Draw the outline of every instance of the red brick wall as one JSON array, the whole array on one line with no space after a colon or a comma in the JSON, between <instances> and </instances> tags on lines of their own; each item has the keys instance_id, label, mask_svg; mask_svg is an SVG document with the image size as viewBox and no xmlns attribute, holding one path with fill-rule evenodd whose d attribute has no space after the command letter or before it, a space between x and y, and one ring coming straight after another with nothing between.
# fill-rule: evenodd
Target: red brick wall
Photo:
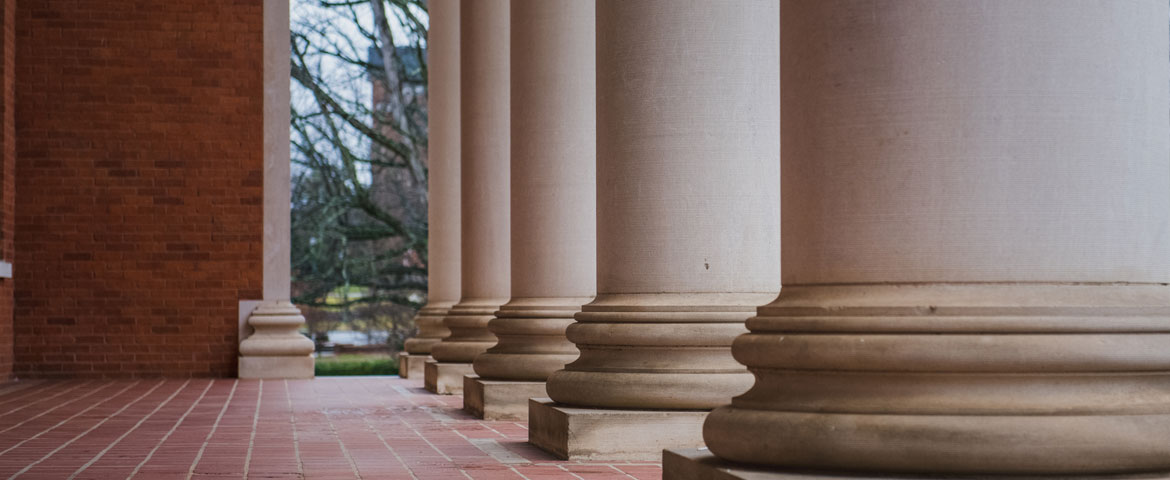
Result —
<instances>
[{"instance_id":1,"label":"red brick wall","mask_svg":"<svg viewBox=\"0 0 1170 480\"><path fill-rule=\"evenodd\" d=\"M262 2L258 0L20 0L16 15L16 123L15 348L17 377L92 376L234 376L238 341L238 300L261 298L262 266Z\"/></svg>"},{"instance_id":2,"label":"red brick wall","mask_svg":"<svg viewBox=\"0 0 1170 480\"><path fill-rule=\"evenodd\" d=\"M13 258L14 213L15 193L14 172L15 168L14 115L15 29L14 31L15 0L0 0L0 66L0 260L11 262ZM13 281L9 279L0 279L0 383L11 377L13 370Z\"/></svg>"}]
</instances>

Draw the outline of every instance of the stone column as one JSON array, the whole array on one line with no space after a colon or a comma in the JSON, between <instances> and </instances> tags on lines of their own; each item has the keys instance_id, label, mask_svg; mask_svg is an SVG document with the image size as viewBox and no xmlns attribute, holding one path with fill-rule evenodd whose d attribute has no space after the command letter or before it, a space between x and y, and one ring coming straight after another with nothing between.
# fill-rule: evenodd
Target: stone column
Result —
<instances>
[{"instance_id":1,"label":"stone column","mask_svg":"<svg viewBox=\"0 0 1170 480\"><path fill-rule=\"evenodd\" d=\"M423 378L424 362L430 359L431 347L451 332L442 323L450 308L460 299L460 238L460 71L459 40L460 0L431 0L428 4L429 26L427 41L428 69L428 122L429 127L428 162L428 301L415 318L419 331L416 337L406 341L404 354L400 354L400 375L404 378Z\"/></svg>"},{"instance_id":2,"label":"stone column","mask_svg":"<svg viewBox=\"0 0 1170 480\"><path fill-rule=\"evenodd\" d=\"M549 375L577 357L577 349L564 335L582 305L590 301L596 290L596 149L595 4L593 0L512 0L511 15L511 198L512 300L499 310L489 326L500 342L474 360L475 376L468 376L464 388L465 409L485 419L527 419L529 397L546 397L545 382Z\"/></svg>"},{"instance_id":3,"label":"stone column","mask_svg":"<svg viewBox=\"0 0 1170 480\"><path fill-rule=\"evenodd\" d=\"M756 307L774 299L779 283L779 171L778 6L773 0L684 2L669 0L602 0L597 3L597 186L598 296L584 308L566 334L581 351L580 358L548 378L550 400L531 403L529 441L563 458L658 459L664 447L701 445L701 423L708 410L749 389L753 377L730 356L730 345Z\"/></svg>"},{"instance_id":4,"label":"stone column","mask_svg":"<svg viewBox=\"0 0 1170 480\"><path fill-rule=\"evenodd\" d=\"M263 268L263 300L251 313L246 322L255 331L241 342L238 372L239 378L310 378L314 376L313 342L298 332L305 320L291 301L290 197L291 181L289 125L290 106L289 69L290 48L289 41L289 4L282 0L264 0L264 91Z\"/></svg>"},{"instance_id":5,"label":"stone column","mask_svg":"<svg viewBox=\"0 0 1170 480\"><path fill-rule=\"evenodd\" d=\"M496 343L496 336L486 327L494 314L510 297L510 256L509 165L510 147L509 0L463 0L460 7L461 131L461 159L462 297L458 304L452 307L443 323L452 333L431 348L434 359L426 364L425 381L427 389L435 393L450 394L462 392L464 375L473 373L472 360Z\"/></svg>"},{"instance_id":6,"label":"stone column","mask_svg":"<svg viewBox=\"0 0 1170 480\"><path fill-rule=\"evenodd\" d=\"M866 479L878 474L975 475L991 474L1075 476L1170 470L1170 144L1167 2L1161 1L1107 2L1077 0L944 2L908 0L881 3L837 0L782 4L783 292L747 324L752 332L734 342L734 355L758 376L751 391L711 414L705 426L706 443L719 458L780 470L787 469L849 470ZM667 454L667 478L709 478L692 462Z\"/></svg>"}]
</instances>

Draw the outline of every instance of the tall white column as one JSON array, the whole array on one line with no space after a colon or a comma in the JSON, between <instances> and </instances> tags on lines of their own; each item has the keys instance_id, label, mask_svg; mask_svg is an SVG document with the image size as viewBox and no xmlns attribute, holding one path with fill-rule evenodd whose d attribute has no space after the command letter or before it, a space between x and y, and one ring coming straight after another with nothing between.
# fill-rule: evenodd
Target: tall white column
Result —
<instances>
[{"instance_id":1,"label":"tall white column","mask_svg":"<svg viewBox=\"0 0 1170 480\"><path fill-rule=\"evenodd\" d=\"M464 0L460 6L461 130L461 158L462 296L443 321L452 334L431 348L435 362L428 362L425 377L427 389L437 393L461 393L464 375L473 373L472 360L496 343L496 336L486 327L494 314L510 298L510 242L509 167L510 145L509 0Z\"/></svg>"},{"instance_id":2,"label":"tall white column","mask_svg":"<svg viewBox=\"0 0 1170 480\"><path fill-rule=\"evenodd\" d=\"M752 332L734 342L734 354L758 376L751 391L711 414L704 430L712 453L732 461L783 469L847 470L870 479L873 474L994 474L1074 476L1170 470L1170 91L1167 2L1159 1L1109 2L1070 0L940 2L913 0L880 3L835 0L813 2L785 1L782 8L783 292L747 324Z\"/></svg>"},{"instance_id":3,"label":"tall white column","mask_svg":"<svg viewBox=\"0 0 1170 480\"><path fill-rule=\"evenodd\" d=\"M406 353L400 356L400 374L403 378L422 377L424 362L430 358L431 348L450 332L442 323L450 309L460 298L461 265L460 184L460 69L459 42L460 0L431 0L428 4L429 26L427 39L428 77L428 302L414 319L419 331L416 337L405 341Z\"/></svg>"},{"instance_id":4,"label":"tall white column","mask_svg":"<svg viewBox=\"0 0 1170 480\"><path fill-rule=\"evenodd\" d=\"M779 284L779 97L777 4L772 0L688 2L599 0L597 7L598 294L568 329L568 338L581 350L580 358L548 378L547 390L553 402L537 403L530 412L530 442L568 458L656 459L664 447L701 445L700 426L706 411L749 389L753 377L730 356L730 345L756 307L774 298Z\"/></svg>"},{"instance_id":5,"label":"tall white column","mask_svg":"<svg viewBox=\"0 0 1170 480\"><path fill-rule=\"evenodd\" d=\"M565 330L573 321L573 315L592 299L596 289L596 147L595 4L593 0L511 0L511 197L512 299L498 311L489 326L500 342L474 360L474 370L480 378L468 377L464 390L465 408L485 419L527 419L528 398L545 396L545 379L578 356L577 348L565 338Z\"/></svg>"},{"instance_id":6,"label":"tall white column","mask_svg":"<svg viewBox=\"0 0 1170 480\"><path fill-rule=\"evenodd\" d=\"M297 307L290 302L291 255L290 238L291 233L290 206L291 175L289 125L290 120L289 23L289 4L282 0L265 0L263 5L264 25L264 91L263 268L263 300L250 315L246 323L255 331L241 342L238 372L239 378L310 378L314 376L313 342L299 333L299 328L306 322Z\"/></svg>"}]
</instances>

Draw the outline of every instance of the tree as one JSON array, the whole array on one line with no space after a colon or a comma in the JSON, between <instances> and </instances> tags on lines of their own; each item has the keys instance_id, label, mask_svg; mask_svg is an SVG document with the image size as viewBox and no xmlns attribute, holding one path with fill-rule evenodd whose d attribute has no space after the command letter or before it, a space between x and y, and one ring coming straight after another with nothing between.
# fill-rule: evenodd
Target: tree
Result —
<instances>
[{"instance_id":1,"label":"tree","mask_svg":"<svg viewBox=\"0 0 1170 480\"><path fill-rule=\"evenodd\" d=\"M413 310L425 303L427 244L426 201L426 78L425 45L427 21L425 0L356 0L350 1L294 0L291 65L293 98L291 130L293 164L292 242L294 301L305 306L347 309L356 304L376 305L388 303ZM335 292L346 291L339 305ZM358 311L387 311L367 307ZM363 295L351 296L350 291L360 291Z\"/></svg>"}]
</instances>

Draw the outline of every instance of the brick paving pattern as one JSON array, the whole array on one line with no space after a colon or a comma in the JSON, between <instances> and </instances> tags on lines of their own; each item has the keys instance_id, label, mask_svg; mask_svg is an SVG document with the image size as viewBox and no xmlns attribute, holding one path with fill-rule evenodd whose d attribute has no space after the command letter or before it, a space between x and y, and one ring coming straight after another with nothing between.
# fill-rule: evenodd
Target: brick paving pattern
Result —
<instances>
[{"instance_id":1,"label":"brick paving pattern","mask_svg":"<svg viewBox=\"0 0 1170 480\"><path fill-rule=\"evenodd\" d=\"M101 380L28 381L0 384L0 478L39 479L212 479L241 478L268 479L584 479L660 479L662 470L658 464L561 462L527 444L526 423L481 421L462 412L462 397L433 395L421 388L418 381L389 377L332 377L313 380L257 381L226 379L158 380Z\"/></svg>"}]
</instances>

